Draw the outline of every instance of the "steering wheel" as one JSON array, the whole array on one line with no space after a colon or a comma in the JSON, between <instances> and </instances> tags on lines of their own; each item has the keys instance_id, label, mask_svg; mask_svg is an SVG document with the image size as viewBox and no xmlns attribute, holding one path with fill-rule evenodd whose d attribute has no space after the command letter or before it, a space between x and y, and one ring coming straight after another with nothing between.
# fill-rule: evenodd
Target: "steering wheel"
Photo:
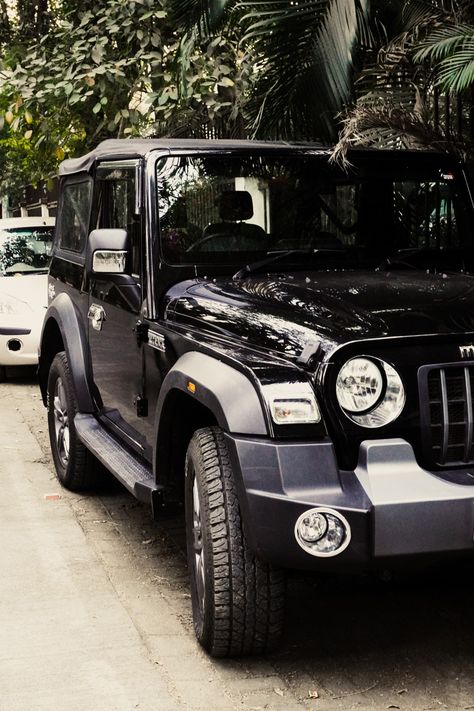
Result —
<instances>
[{"instance_id":1,"label":"steering wheel","mask_svg":"<svg viewBox=\"0 0 474 711\"><path fill-rule=\"evenodd\" d=\"M223 238L234 241L236 236L228 233L211 233L203 236L190 245L185 251L188 252L198 251L201 246L215 239Z\"/></svg>"}]
</instances>

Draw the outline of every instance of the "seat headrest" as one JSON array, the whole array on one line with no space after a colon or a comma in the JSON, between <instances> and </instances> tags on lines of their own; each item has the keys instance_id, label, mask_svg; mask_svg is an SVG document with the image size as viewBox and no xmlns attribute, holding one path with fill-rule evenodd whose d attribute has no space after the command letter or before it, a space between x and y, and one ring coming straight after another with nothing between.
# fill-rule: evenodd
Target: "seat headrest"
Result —
<instances>
[{"instance_id":1,"label":"seat headrest","mask_svg":"<svg viewBox=\"0 0 474 711\"><path fill-rule=\"evenodd\" d=\"M219 215L221 220L234 221L245 220L250 219L253 215L253 206L251 194L247 191L226 191L220 194L218 199Z\"/></svg>"}]
</instances>

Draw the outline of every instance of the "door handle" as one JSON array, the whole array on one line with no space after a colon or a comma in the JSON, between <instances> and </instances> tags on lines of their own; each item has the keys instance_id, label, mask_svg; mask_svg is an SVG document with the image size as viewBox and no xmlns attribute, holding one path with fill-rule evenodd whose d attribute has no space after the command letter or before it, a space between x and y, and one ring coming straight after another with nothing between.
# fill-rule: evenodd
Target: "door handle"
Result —
<instances>
[{"instance_id":1,"label":"door handle","mask_svg":"<svg viewBox=\"0 0 474 711\"><path fill-rule=\"evenodd\" d=\"M106 315L105 311L102 306L95 304L91 304L88 311L88 318L91 322L92 327L99 332L102 328L102 324L106 319Z\"/></svg>"}]
</instances>

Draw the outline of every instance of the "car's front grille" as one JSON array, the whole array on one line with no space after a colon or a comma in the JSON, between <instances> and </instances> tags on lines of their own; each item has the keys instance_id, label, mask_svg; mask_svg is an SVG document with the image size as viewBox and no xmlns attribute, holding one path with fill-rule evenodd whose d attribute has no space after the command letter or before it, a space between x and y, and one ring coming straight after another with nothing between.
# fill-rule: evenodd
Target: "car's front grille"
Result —
<instances>
[{"instance_id":1,"label":"car's front grille","mask_svg":"<svg viewBox=\"0 0 474 711\"><path fill-rule=\"evenodd\" d=\"M451 365L422 368L420 372L420 384L422 425L424 429L425 451L427 446L431 451L431 459L435 464L443 466L453 466L471 463L474 459L473 437L474 381L474 365L457 365Z\"/></svg>"}]
</instances>

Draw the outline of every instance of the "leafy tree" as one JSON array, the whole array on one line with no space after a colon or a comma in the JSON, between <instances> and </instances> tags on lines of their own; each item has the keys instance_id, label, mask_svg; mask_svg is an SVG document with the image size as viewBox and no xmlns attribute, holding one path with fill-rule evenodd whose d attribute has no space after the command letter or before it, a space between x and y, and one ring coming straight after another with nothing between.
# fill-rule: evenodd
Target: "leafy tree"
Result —
<instances>
[{"instance_id":1,"label":"leafy tree","mask_svg":"<svg viewBox=\"0 0 474 711\"><path fill-rule=\"evenodd\" d=\"M10 103L4 118L14 130L31 130L32 119L39 119L39 139L46 140L60 122L69 131L69 135L81 134L86 145L112 132L122 134L133 131L140 123L144 110L141 101L151 82L162 74L162 46L161 25L166 14L159 3L149 0L129 3L122 0L110 0L92 9L72 11L58 18L54 29L27 47L24 56L20 59L13 53L5 56L0 92ZM68 131L63 130L67 142L63 148L67 149Z\"/></svg>"},{"instance_id":2,"label":"leafy tree","mask_svg":"<svg viewBox=\"0 0 474 711\"><path fill-rule=\"evenodd\" d=\"M17 181L29 182L55 171L58 163L67 155L86 150L102 138L139 132L149 123L149 105L145 102L153 85L164 83L162 36L166 13L161 5L153 0L138 0L130 3L123 0L109 0L104 4L81 3L80 8L68 2L60 5L53 18L43 14L45 0L39 0L33 11L31 1L22 0L24 12L15 18L16 33L5 48L0 76L0 104L4 110L0 114L0 138L12 169L6 172L9 185L15 182L13 166L16 170ZM50 31L43 32L46 20Z\"/></svg>"},{"instance_id":3,"label":"leafy tree","mask_svg":"<svg viewBox=\"0 0 474 711\"><path fill-rule=\"evenodd\" d=\"M90 149L102 138L187 132L195 135L206 125L211 136L217 125L229 134L234 131L242 97L247 89L249 74L235 38L212 37L202 46L192 36L183 40L170 20L163 0L109 0L98 5L87 0L79 6L69 0L63 0L48 19L49 32L43 35L37 25L38 37L33 41L20 30L39 18L39 5L27 16L16 17L13 40L4 44L4 53L0 68L0 145L15 162L18 179L29 182L40 174L48 174L64 156ZM38 160L26 174L17 169L29 160L34 152ZM24 160L18 162L18 154L23 149ZM10 169L8 179L11 185L14 173Z\"/></svg>"}]
</instances>

